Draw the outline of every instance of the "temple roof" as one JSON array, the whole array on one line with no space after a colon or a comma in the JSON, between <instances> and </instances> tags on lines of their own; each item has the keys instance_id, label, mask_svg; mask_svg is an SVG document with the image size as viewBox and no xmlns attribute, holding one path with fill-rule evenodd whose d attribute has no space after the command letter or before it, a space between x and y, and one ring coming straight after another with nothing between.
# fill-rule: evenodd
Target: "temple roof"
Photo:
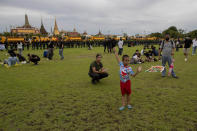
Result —
<instances>
[{"instance_id":1,"label":"temple roof","mask_svg":"<svg viewBox=\"0 0 197 131\"><path fill-rule=\"evenodd\" d=\"M56 18L55 21L54 32L53 31L54 35L59 35L58 27L56 22Z\"/></svg>"},{"instance_id":2,"label":"temple roof","mask_svg":"<svg viewBox=\"0 0 197 131\"><path fill-rule=\"evenodd\" d=\"M48 34L44 27L42 19L41 18L41 22L40 33L43 34Z\"/></svg>"},{"instance_id":3,"label":"temple roof","mask_svg":"<svg viewBox=\"0 0 197 131\"><path fill-rule=\"evenodd\" d=\"M24 28L32 28L30 24L29 23L27 14L25 14L25 25L21 26Z\"/></svg>"}]
</instances>

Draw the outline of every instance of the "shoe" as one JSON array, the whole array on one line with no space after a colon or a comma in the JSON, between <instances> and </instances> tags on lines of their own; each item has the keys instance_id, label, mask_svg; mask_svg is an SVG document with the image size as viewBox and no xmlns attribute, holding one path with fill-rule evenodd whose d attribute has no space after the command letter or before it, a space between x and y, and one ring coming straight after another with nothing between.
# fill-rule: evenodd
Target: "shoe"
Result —
<instances>
[{"instance_id":1,"label":"shoe","mask_svg":"<svg viewBox=\"0 0 197 131\"><path fill-rule=\"evenodd\" d=\"M4 64L5 67L9 69L11 67L7 64Z\"/></svg>"},{"instance_id":2,"label":"shoe","mask_svg":"<svg viewBox=\"0 0 197 131\"><path fill-rule=\"evenodd\" d=\"M130 105L126 106L129 108L127 109L131 109L134 108Z\"/></svg>"},{"instance_id":3,"label":"shoe","mask_svg":"<svg viewBox=\"0 0 197 131\"><path fill-rule=\"evenodd\" d=\"M96 84L95 80L92 80L92 84Z\"/></svg>"},{"instance_id":4,"label":"shoe","mask_svg":"<svg viewBox=\"0 0 197 131\"><path fill-rule=\"evenodd\" d=\"M185 63L187 60L187 58L185 58Z\"/></svg>"},{"instance_id":5,"label":"shoe","mask_svg":"<svg viewBox=\"0 0 197 131\"><path fill-rule=\"evenodd\" d=\"M13 66L19 66L19 64L17 63Z\"/></svg>"},{"instance_id":6,"label":"shoe","mask_svg":"<svg viewBox=\"0 0 197 131\"><path fill-rule=\"evenodd\" d=\"M173 76L173 78L178 79L180 77L176 76Z\"/></svg>"},{"instance_id":7,"label":"shoe","mask_svg":"<svg viewBox=\"0 0 197 131\"><path fill-rule=\"evenodd\" d=\"M162 75L163 78L167 76Z\"/></svg>"},{"instance_id":8,"label":"shoe","mask_svg":"<svg viewBox=\"0 0 197 131\"><path fill-rule=\"evenodd\" d=\"M99 78L98 80L95 81L100 82Z\"/></svg>"},{"instance_id":9,"label":"shoe","mask_svg":"<svg viewBox=\"0 0 197 131\"><path fill-rule=\"evenodd\" d=\"M119 108L119 111L122 111L126 108L123 106Z\"/></svg>"}]
</instances>

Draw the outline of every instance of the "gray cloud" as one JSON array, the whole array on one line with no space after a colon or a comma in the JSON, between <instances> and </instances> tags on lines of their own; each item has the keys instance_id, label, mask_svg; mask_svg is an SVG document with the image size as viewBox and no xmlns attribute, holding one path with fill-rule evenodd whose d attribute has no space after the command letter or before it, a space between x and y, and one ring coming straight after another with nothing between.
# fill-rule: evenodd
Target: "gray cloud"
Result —
<instances>
[{"instance_id":1,"label":"gray cloud","mask_svg":"<svg viewBox=\"0 0 197 131\"><path fill-rule=\"evenodd\" d=\"M187 31L192 30L197 28L196 22L197 20L196 11L197 13L197 0L82 0L84 1L78 0L57 0L53 1L45 0L0 0L0 31L3 31L11 25L24 25L24 14L27 13L29 17L30 24L37 27L40 27L40 20L42 16L45 26L49 32L54 25L54 18L56 17L59 29L72 30L75 26L78 31L82 32L85 30L91 34L96 34L100 28L103 33L120 34L124 32L132 35L138 33L143 34L141 33L159 32L167 28L172 25L182 28L186 29Z\"/></svg>"}]
</instances>

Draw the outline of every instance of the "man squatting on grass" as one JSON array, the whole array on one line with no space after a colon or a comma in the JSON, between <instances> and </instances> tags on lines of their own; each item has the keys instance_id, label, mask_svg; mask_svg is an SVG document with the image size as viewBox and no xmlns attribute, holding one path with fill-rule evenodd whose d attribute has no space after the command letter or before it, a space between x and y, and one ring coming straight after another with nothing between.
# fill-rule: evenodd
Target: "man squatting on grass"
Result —
<instances>
[{"instance_id":1,"label":"man squatting on grass","mask_svg":"<svg viewBox=\"0 0 197 131\"><path fill-rule=\"evenodd\" d=\"M130 59L128 55L123 55L122 60L122 62L120 59L117 52L116 53L116 48L114 47L113 49L118 63L120 67L120 87L122 95L122 106L118 109L121 111L125 109L125 105L127 104L127 108L130 109L132 109L132 106L130 104L131 86L130 75L134 77L140 72L141 72L142 68L141 66L138 67L136 73L134 73L132 69L129 65L130 61Z\"/></svg>"},{"instance_id":2,"label":"man squatting on grass","mask_svg":"<svg viewBox=\"0 0 197 131\"><path fill-rule=\"evenodd\" d=\"M39 60L40 62L40 57L34 54L28 54L28 62L27 63L33 62L35 65L38 65Z\"/></svg>"},{"instance_id":3,"label":"man squatting on grass","mask_svg":"<svg viewBox=\"0 0 197 131\"><path fill-rule=\"evenodd\" d=\"M99 82L99 80L103 78L108 77L108 73L107 73L106 69L103 68L103 64L101 62L101 58L102 58L101 54L97 54L96 56L96 60L95 61L91 63L89 71L89 75L92 79L92 83L95 84L97 83L95 82Z\"/></svg>"}]
</instances>

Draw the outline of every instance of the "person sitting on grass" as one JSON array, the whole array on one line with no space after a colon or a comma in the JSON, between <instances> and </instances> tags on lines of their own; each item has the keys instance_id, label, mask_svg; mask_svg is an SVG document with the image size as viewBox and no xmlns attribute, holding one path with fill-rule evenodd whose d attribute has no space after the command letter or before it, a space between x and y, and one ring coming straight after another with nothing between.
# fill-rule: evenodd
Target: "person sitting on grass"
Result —
<instances>
[{"instance_id":1,"label":"person sitting on grass","mask_svg":"<svg viewBox=\"0 0 197 131\"><path fill-rule=\"evenodd\" d=\"M139 51L140 50L136 50L136 51L133 55L130 63L133 64L139 64L144 63L144 62L141 57L141 55Z\"/></svg>"},{"instance_id":2,"label":"person sitting on grass","mask_svg":"<svg viewBox=\"0 0 197 131\"><path fill-rule=\"evenodd\" d=\"M43 55L44 58L47 58L48 56L48 50L44 50Z\"/></svg>"},{"instance_id":3,"label":"person sitting on grass","mask_svg":"<svg viewBox=\"0 0 197 131\"><path fill-rule=\"evenodd\" d=\"M28 61L29 59L28 63L33 62L36 66L40 60L40 57L34 54L28 54Z\"/></svg>"},{"instance_id":4,"label":"person sitting on grass","mask_svg":"<svg viewBox=\"0 0 197 131\"><path fill-rule=\"evenodd\" d=\"M97 54L96 56L96 60L91 63L89 71L89 75L92 79L92 83L95 84L97 83L95 82L99 82L99 80L104 78L109 76L108 75L108 74L105 68L103 68L103 64L101 62L101 58L102 58L101 54Z\"/></svg>"},{"instance_id":5,"label":"person sitting on grass","mask_svg":"<svg viewBox=\"0 0 197 131\"><path fill-rule=\"evenodd\" d=\"M116 48L115 47L113 48L115 56L120 67L120 86L122 97L122 106L118 109L121 111L125 109L125 105L127 104L127 108L130 109L132 109L132 106L130 104L131 86L130 75L134 77L139 73L141 72L142 68L141 66L138 67L136 72L135 74L130 66L129 68L129 56L127 55L123 55L122 60L122 62L120 59L116 51Z\"/></svg>"},{"instance_id":6,"label":"person sitting on grass","mask_svg":"<svg viewBox=\"0 0 197 131\"><path fill-rule=\"evenodd\" d=\"M145 61L148 62L152 62L152 51L150 50L144 53L144 54L146 57Z\"/></svg>"},{"instance_id":7,"label":"person sitting on grass","mask_svg":"<svg viewBox=\"0 0 197 131\"><path fill-rule=\"evenodd\" d=\"M9 67L13 66L17 66L19 63L19 61L17 57L16 56L16 52L15 54L14 50L10 50L7 52L11 55L10 56L8 59L4 60L4 63L3 63L5 67L9 68Z\"/></svg>"}]
</instances>

